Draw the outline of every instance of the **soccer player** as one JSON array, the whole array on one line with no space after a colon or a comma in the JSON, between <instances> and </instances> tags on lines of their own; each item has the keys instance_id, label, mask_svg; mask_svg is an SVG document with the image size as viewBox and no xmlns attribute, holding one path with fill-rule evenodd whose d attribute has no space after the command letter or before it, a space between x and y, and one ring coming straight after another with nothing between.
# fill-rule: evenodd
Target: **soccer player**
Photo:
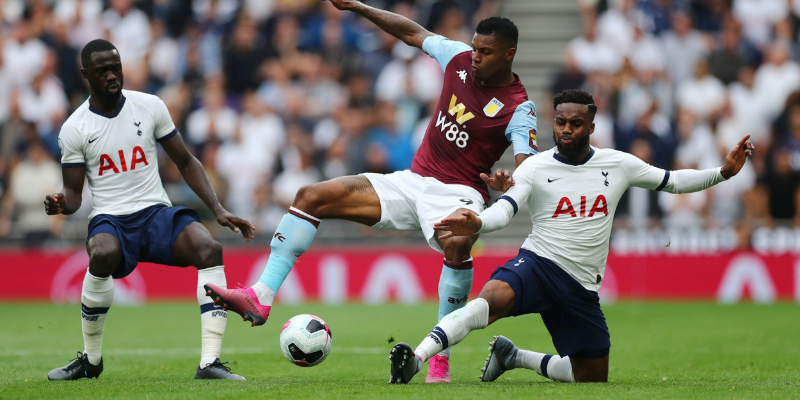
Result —
<instances>
[{"instance_id":1,"label":"soccer player","mask_svg":"<svg viewBox=\"0 0 800 400\"><path fill-rule=\"evenodd\" d=\"M63 182L63 192L46 196L44 203L47 214L72 214L80 207L84 179L88 179L94 209L90 215L87 249L90 259L82 288L82 325L84 349L73 362L49 372L49 380L70 380L99 377L103 370L101 351L105 320L114 296L114 279L123 278L133 272L139 261L184 267L195 266L198 270L197 296L201 314L201 359L194 379L245 379L234 374L218 360L228 313L213 304L202 287L208 283L227 287L221 247L200 222L196 211L183 207L173 207L160 181L157 162L157 141L176 164L187 183L216 216L218 223L242 234L246 240L253 238L253 225L225 210L220 204L201 163L188 152L163 102L155 96L123 89L123 76L120 55L111 43L98 39L87 44L81 52L82 74L89 84L90 96L64 123L59 136Z\"/></svg>"},{"instance_id":2,"label":"soccer player","mask_svg":"<svg viewBox=\"0 0 800 400\"><path fill-rule=\"evenodd\" d=\"M649 165L632 155L609 149L597 149L590 146L589 138L594 129L593 119L597 109L591 95L583 91L567 90L554 97L554 139L557 147L526 160L514 173L515 185L479 216L475 212L465 211L459 216L444 219L434 227L444 238L496 231L508 224L520 204L527 203L532 220L532 232L524 242L518 255L496 270L483 288L478 298L443 318L414 351L405 343L398 343L391 351L391 383L408 383L430 356L463 340L470 331L483 328L501 318L539 312L559 355L550 355L519 349L509 340L499 335L491 344L490 355L482 371L481 381L494 381L505 371L515 368L527 368L553 380L565 382L607 382L610 338L597 293L603 279L614 212L621 195L632 186L673 193L688 193L703 190L731 178L739 172L754 147L745 136L726 158L723 167L714 169L665 171Z\"/></svg>"},{"instance_id":3,"label":"soccer player","mask_svg":"<svg viewBox=\"0 0 800 400\"><path fill-rule=\"evenodd\" d=\"M207 285L215 300L251 321L253 326L263 324L268 317L275 295L296 261L310 246L322 219L344 219L382 229L421 230L431 247L445 256L439 286L439 318L466 304L473 280L471 249L478 236L437 238L432 228L435 222L465 210L481 213L490 197L487 186L502 191L511 184L507 171L499 171L490 177L492 165L499 159L509 145L513 145L516 164L536 152L536 111L519 79L511 70L518 38L518 29L509 19L493 17L480 22L470 45L435 35L405 17L368 6L353 0L330 0L336 8L357 13L407 44L419 48L438 61L444 72L444 84L437 108L410 169L385 175L369 174L343 177L301 188L288 212L281 221L271 241L271 253L261 279L251 288L226 290ZM431 359L427 382L450 382L449 351L445 350Z\"/></svg>"}]
</instances>

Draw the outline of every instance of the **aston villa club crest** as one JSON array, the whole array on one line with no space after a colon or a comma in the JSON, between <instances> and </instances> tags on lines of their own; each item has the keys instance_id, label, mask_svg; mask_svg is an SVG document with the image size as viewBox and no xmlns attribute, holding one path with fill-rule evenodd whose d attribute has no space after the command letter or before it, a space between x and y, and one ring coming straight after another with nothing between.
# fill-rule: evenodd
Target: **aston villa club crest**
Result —
<instances>
[{"instance_id":1,"label":"aston villa club crest","mask_svg":"<svg viewBox=\"0 0 800 400\"><path fill-rule=\"evenodd\" d=\"M487 117L493 117L497 115L499 111L503 108L504 104L495 98L494 98L484 107L483 111Z\"/></svg>"},{"instance_id":2,"label":"aston villa club crest","mask_svg":"<svg viewBox=\"0 0 800 400\"><path fill-rule=\"evenodd\" d=\"M537 152L539 151L538 148L536 133L537 133L536 129L533 129L529 130L529 147L530 147Z\"/></svg>"}]
</instances>

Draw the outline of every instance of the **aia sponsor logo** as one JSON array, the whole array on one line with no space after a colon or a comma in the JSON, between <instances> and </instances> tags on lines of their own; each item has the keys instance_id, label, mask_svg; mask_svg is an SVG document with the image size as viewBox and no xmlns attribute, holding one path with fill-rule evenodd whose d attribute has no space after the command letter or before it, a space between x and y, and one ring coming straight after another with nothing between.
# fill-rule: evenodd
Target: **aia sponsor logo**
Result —
<instances>
[{"instance_id":1,"label":"aia sponsor logo","mask_svg":"<svg viewBox=\"0 0 800 400\"><path fill-rule=\"evenodd\" d=\"M103 176L105 171L111 171L115 174L123 172L132 171L136 169L137 164L144 164L145 167L149 165L143 150L140 146L137 146L132 149L131 156L130 165L127 164L125 153L123 150L119 150L116 163L112 157L106 154L102 154L100 157L100 166L98 176Z\"/></svg>"},{"instance_id":2,"label":"aia sponsor logo","mask_svg":"<svg viewBox=\"0 0 800 400\"><path fill-rule=\"evenodd\" d=\"M608 214L608 204L606 199L601 193L595 200L588 214L586 212L586 204L587 206L586 196L580 196L579 213L580 217L592 217L597 213L603 213L606 217ZM568 197L562 197L552 217L552 218L556 218L562 215L568 215L572 217L578 217L578 213L576 213L572 203Z\"/></svg>"}]
</instances>

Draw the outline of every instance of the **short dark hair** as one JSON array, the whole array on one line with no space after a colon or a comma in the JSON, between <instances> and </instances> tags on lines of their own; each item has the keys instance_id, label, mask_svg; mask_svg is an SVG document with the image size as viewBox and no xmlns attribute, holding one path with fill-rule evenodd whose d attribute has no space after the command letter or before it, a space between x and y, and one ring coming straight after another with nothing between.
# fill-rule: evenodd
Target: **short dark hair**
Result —
<instances>
[{"instance_id":1,"label":"short dark hair","mask_svg":"<svg viewBox=\"0 0 800 400\"><path fill-rule=\"evenodd\" d=\"M101 52L106 51L117 50L117 48L111 43L103 39L96 39L91 41L82 48L81 55L81 62L83 67L84 67L91 62L91 55L96 52Z\"/></svg>"},{"instance_id":2,"label":"short dark hair","mask_svg":"<svg viewBox=\"0 0 800 400\"><path fill-rule=\"evenodd\" d=\"M499 39L507 42L512 47L516 47L518 42L519 32L517 26L512 21L507 18L499 17L494 16L480 21L476 28L476 33L482 35L492 35Z\"/></svg>"},{"instance_id":3,"label":"short dark hair","mask_svg":"<svg viewBox=\"0 0 800 400\"><path fill-rule=\"evenodd\" d=\"M592 95L585 91L572 89L567 89L554 96L553 101L554 111L559 104L569 103L584 104L588 106L590 116L593 119L597 111L597 107L594 103Z\"/></svg>"}]
</instances>

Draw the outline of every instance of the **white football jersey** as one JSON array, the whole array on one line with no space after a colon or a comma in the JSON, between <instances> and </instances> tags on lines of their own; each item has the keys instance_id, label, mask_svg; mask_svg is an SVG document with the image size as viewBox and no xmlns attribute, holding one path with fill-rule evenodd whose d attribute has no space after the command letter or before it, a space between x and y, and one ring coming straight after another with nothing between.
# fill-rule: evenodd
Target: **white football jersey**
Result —
<instances>
[{"instance_id":1,"label":"white football jersey","mask_svg":"<svg viewBox=\"0 0 800 400\"><path fill-rule=\"evenodd\" d=\"M87 100L72 114L62 126L58 141L62 156L61 160L62 168L84 166L93 200L93 210L89 218L99 214L126 215L156 204L172 205L160 181L157 162L157 141L166 140L177 133L166 106L158 97L140 92L122 90L123 100L114 115L104 114L92 108Z\"/></svg>"},{"instance_id":2,"label":"white football jersey","mask_svg":"<svg viewBox=\"0 0 800 400\"><path fill-rule=\"evenodd\" d=\"M532 222L532 232L525 241L522 247L556 263L587 289L595 292L600 288L607 260L613 217L620 198L627 189L632 186L656 190L662 190L669 180L670 172L654 167L627 153L609 149L592 148L591 152L583 162L575 164L558 155L554 148L525 160L513 174L515 185L502 196L517 209L517 205L527 201Z\"/></svg>"}]
</instances>

